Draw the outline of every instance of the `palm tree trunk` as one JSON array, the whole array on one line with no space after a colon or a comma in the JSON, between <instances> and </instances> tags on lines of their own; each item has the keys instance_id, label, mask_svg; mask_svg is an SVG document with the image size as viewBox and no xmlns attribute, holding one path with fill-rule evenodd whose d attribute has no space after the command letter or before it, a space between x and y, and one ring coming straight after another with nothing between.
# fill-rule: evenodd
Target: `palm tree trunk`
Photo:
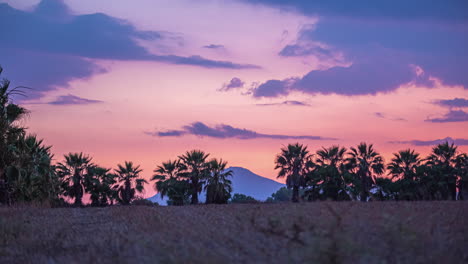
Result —
<instances>
[{"instance_id":1,"label":"palm tree trunk","mask_svg":"<svg viewBox=\"0 0 468 264\"><path fill-rule=\"evenodd\" d=\"M292 202L297 203L299 202L299 187L297 186L293 186Z\"/></svg>"},{"instance_id":2,"label":"palm tree trunk","mask_svg":"<svg viewBox=\"0 0 468 264\"><path fill-rule=\"evenodd\" d=\"M199 200L198 199L198 192L196 188L193 188L191 200L191 204L198 204Z\"/></svg>"}]
</instances>

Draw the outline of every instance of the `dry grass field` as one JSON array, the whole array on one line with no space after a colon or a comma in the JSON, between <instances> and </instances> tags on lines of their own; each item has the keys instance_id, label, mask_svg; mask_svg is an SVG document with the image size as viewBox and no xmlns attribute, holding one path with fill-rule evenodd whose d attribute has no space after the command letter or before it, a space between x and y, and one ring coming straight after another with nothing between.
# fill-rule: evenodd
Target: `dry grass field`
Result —
<instances>
[{"instance_id":1,"label":"dry grass field","mask_svg":"<svg viewBox=\"0 0 468 264\"><path fill-rule=\"evenodd\" d=\"M306 263L468 263L468 202L380 202L368 203L346 202L317 202L296 204L257 204L207 205L176 207L154 207L140 206L72 209L68 208L51 209L35 208L0 208L0 263Z\"/></svg>"}]
</instances>

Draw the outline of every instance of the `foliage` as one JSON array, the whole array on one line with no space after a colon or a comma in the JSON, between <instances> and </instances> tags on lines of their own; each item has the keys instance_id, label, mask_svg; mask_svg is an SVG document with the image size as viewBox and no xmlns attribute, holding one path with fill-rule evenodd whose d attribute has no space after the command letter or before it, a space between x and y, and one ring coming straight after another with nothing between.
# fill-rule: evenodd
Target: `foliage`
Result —
<instances>
[{"instance_id":1,"label":"foliage","mask_svg":"<svg viewBox=\"0 0 468 264\"><path fill-rule=\"evenodd\" d=\"M178 160L173 161L169 160L170 161L164 162L160 165L154 170L155 174L152 178L153 181L156 181L154 186L156 190L160 193L162 199L167 195L169 199L168 204L177 206L187 204L190 196L190 188L189 181L181 177L185 171L185 166Z\"/></svg>"},{"instance_id":2,"label":"foliage","mask_svg":"<svg viewBox=\"0 0 468 264\"><path fill-rule=\"evenodd\" d=\"M299 188L305 185L306 181L306 176L313 165L311 162L311 156L308 151L306 146L297 143L295 144L290 144L286 147L281 149L281 153L276 156L275 163L275 169L279 169L277 178L286 178L286 184L288 187L293 189L292 200L294 202L299 202Z\"/></svg>"},{"instance_id":3,"label":"foliage","mask_svg":"<svg viewBox=\"0 0 468 264\"><path fill-rule=\"evenodd\" d=\"M140 176L141 171L140 166L136 166L131 162L126 161L123 165L118 164L118 169L115 170L116 174L116 189L118 194L117 199L121 205L129 205L135 198L135 193L137 192L142 193L144 190L144 185L148 182Z\"/></svg>"},{"instance_id":4,"label":"foliage","mask_svg":"<svg viewBox=\"0 0 468 264\"><path fill-rule=\"evenodd\" d=\"M59 177L61 181L61 186L63 190L63 195L67 196L74 199L74 206L82 206L83 204L82 200L85 192L85 182L87 177L89 177L88 173L90 168L94 166L91 162L92 158L82 153L70 153L64 156L65 160L57 165L57 172Z\"/></svg>"},{"instance_id":5,"label":"foliage","mask_svg":"<svg viewBox=\"0 0 468 264\"><path fill-rule=\"evenodd\" d=\"M248 196L244 194L235 193L232 197L230 201L230 203L258 203L258 201L254 198L250 196Z\"/></svg>"},{"instance_id":6,"label":"foliage","mask_svg":"<svg viewBox=\"0 0 468 264\"><path fill-rule=\"evenodd\" d=\"M200 150L191 150L193 151L188 151L183 155L179 156L179 158L184 167L184 172L182 177L186 178L188 181L190 186L191 204L199 204L198 195L202 190L204 184L205 179L209 176L209 167L206 159L210 155Z\"/></svg>"},{"instance_id":7,"label":"foliage","mask_svg":"<svg viewBox=\"0 0 468 264\"><path fill-rule=\"evenodd\" d=\"M210 174L207 179L205 187L206 193L206 203L209 204L210 203L223 204L227 203L231 195L232 189L232 182L227 178L232 177L232 170L226 170L227 162L220 160L214 159L207 163Z\"/></svg>"}]
</instances>

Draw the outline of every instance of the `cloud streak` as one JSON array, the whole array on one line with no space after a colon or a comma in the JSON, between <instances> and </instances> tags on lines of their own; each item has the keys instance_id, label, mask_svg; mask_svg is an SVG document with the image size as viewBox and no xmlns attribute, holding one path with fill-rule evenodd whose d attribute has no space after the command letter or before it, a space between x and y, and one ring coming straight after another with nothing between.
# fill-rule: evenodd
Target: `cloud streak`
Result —
<instances>
[{"instance_id":1,"label":"cloud streak","mask_svg":"<svg viewBox=\"0 0 468 264\"><path fill-rule=\"evenodd\" d=\"M70 94L66 95L57 97L54 101L49 102L48 104L53 105L85 105L101 103L104 101L83 98Z\"/></svg>"},{"instance_id":2,"label":"cloud streak","mask_svg":"<svg viewBox=\"0 0 468 264\"><path fill-rule=\"evenodd\" d=\"M468 107L468 100L463 98L456 98L452 99L438 100L434 103L444 107L455 108L463 108Z\"/></svg>"},{"instance_id":3,"label":"cloud streak","mask_svg":"<svg viewBox=\"0 0 468 264\"><path fill-rule=\"evenodd\" d=\"M426 141L422 140L399 141L391 141L388 143L399 144L409 144L417 146L431 146L441 144L447 142L452 143L456 145L464 146L468 145L468 139L458 138L459 139L454 139L450 137L445 137L447 138L431 140Z\"/></svg>"},{"instance_id":4,"label":"cloud streak","mask_svg":"<svg viewBox=\"0 0 468 264\"><path fill-rule=\"evenodd\" d=\"M293 100L287 100L285 101L276 103L272 103L256 104L258 106L285 106L283 105L290 106L311 106L311 105L305 102Z\"/></svg>"},{"instance_id":5,"label":"cloud streak","mask_svg":"<svg viewBox=\"0 0 468 264\"><path fill-rule=\"evenodd\" d=\"M465 112L461 110L451 110L443 116L438 118L429 118L425 120L426 122L439 123L458 122L467 122L468 120L468 113Z\"/></svg>"},{"instance_id":6,"label":"cloud streak","mask_svg":"<svg viewBox=\"0 0 468 264\"><path fill-rule=\"evenodd\" d=\"M252 130L241 128L237 128L229 125L223 124L216 125L211 127L201 122L196 122L185 126L179 130L174 130L150 132L145 132L145 134L158 137L179 137L187 135L193 135L203 137L222 139L232 138L245 140L262 138L273 139L278 139L282 140L286 139L303 140L336 140L333 138L327 138L318 136L302 135L298 136L292 135L270 134L259 133Z\"/></svg>"}]
</instances>

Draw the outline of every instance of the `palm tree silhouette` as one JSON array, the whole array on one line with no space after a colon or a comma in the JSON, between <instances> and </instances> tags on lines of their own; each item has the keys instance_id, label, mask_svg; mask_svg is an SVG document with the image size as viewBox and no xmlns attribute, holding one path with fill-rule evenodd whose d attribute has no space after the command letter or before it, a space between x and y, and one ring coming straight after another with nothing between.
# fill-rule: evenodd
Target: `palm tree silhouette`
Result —
<instances>
[{"instance_id":1,"label":"palm tree silhouette","mask_svg":"<svg viewBox=\"0 0 468 264\"><path fill-rule=\"evenodd\" d=\"M16 87L14 88L10 87L10 81L4 79L0 81L0 204L5 203L10 204L9 189L10 189L6 174L7 166L11 164L14 158L10 147L20 136L24 135L25 131L24 128L18 125L18 121L22 119L27 113L26 109L16 104L12 103L12 96L19 95L25 95L21 89L25 87ZM0 67L0 76L4 68Z\"/></svg>"},{"instance_id":2,"label":"palm tree silhouette","mask_svg":"<svg viewBox=\"0 0 468 264\"><path fill-rule=\"evenodd\" d=\"M160 193L162 199L167 195L169 197L171 205L183 205L185 201L189 195L189 190L190 186L187 180L182 178L185 171L185 166L178 160L173 161L169 160L166 162L164 162L160 165L154 170L155 174L151 180L156 181L154 186L156 190Z\"/></svg>"},{"instance_id":3,"label":"palm tree silhouette","mask_svg":"<svg viewBox=\"0 0 468 264\"><path fill-rule=\"evenodd\" d=\"M302 146L304 145L298 143L294 144L289 144L288 146L281 149L281 153L276 156L275 163L275 169L280 169L277 178L281 178L286 177L286 183L288 187L293 189L292 202L299 202L299 188L305 184L305 178L310 168L311 156L308 151L306 146Z\"/></svg>"},{"instance_id":4,"label":"palm tree silhouette","mask_svg":"<svg viewBox=\"0 0 468 264\"><path fill-rule=\"evenodd\" d=\"M232 192L232 182L227 178L232 177L233 172L230 170L226 171L227 162L220 159L212 159L208 163L210 174L207 180L207 183L205 187L206 193L206 204L213 203L222 204L227 203L230 197L230 193Z\"/></svg>"},{"instance_id":5,"label":"palm tree silhouette","mask_svg":"<svg viewBox=\"0 0 468 264\"><path fill-rule=\"evenodd\" d=\"M91 166L88 170L88 176L85 180L85 190L90 194L91 204L93 206L104 206L113 204L113 202L117 197L116 191L112 188L116 181L116 175L111 173L109 169L98 166Z\"/></svg>"},{"instance_id":6,"label":"palm tree silhouette","mask_svg":"<svg viewBox=\"0 0 468 264\"><path fill-rule=\"evenodd\" d=\"M202 190L203 185L205 180L209 173L209 169L206 160L209 155L204 152L200 150L191 150L193 151L188 151L183 155L178 157L185 166L186 170L183 174L189 181L191 192L191 204L198 204L198 195Z\"/></svg>"},{"instance_id":7,"label":"palm tree silhouette","mask_svg":"<svg viewBox=\"0 0 468 264\"><path fill-rule=\"evenodd\" d=\"M118 169L115 170L117 178L116 179L117 183L116 188L117 189L119 202L124 205L128 205L132 202L135 197L136 192L142 193L144 189L144 185L148 182L144 179L139 177L142 170L139 166L134 166L133 162L128 162L126 161L123 166L118 163Z\"/></svg>"},{"instance_id":8,"label":"palm tree silhouette","mask_svg":"<svg viewBox=\"0 0 468 264\"><path fill-rule=\"evenodd\" d=\"M316 183L321 182L322 189L326 198L330 198L334 200L340 200L344 199L348 201L349 197L347 194L346 183L344 176L345 170L345 156L347 149L343 147L336 146L332 146L328 148L323 148L317 151L317 157L315 161L316 168L314 173L317 177L315 178Z\"/></svg>"},{"instance_id":9,"label":"palm tree silhouette","mask_svg":"<svg viewBox=\"0 0 468 264\"><path fill-rule=\"evenodd\" d=\"M81 153L70 153L64 156L65 161L57 165L57 170L58 174L61 179L62 183L62 187L65 191L65 195L75 199L74 204L76 206L83 206L82 200L85 190L84 183L87 176L88 178L88 169L94 165L91 162L92 159L88 156Z\"/></svg>"},{"instance_id":10,"label":"palm tree silhouette","mask_svg":"<svg viewBox=\"0 0 468 264\"><path fill-rule=\"evenodd\" d=\"M351 147L348 153L347 164L351 173L357 176L360 187L360 201L367 201L369 194L370 187L375 184L375 176L380 175L384 173L384 164L383 159L378 152L375 151L372 144L367 145L366 143L362 142L356 147L358 148Z\"/></svg>"},{"instance_id":11,"label":"palm tree silhouette","mask_svg":"<svg viewBox=\"0 0 468 264\"><path fill-rule=\"evenodd\" d=\"M457 186L456 166L457 162L457 147L452 144L446 142L436 146L432 148L432 153L428 156L426 164L431 170L432 175L439 184L437 185L445 184L447 187L438 188L442 196L441 199L447 199L450 197L452 200L456 200Z\"/></svg>"},{"instance_id":12,"label":"palm tree silhouette","mask_svg":"<svg viewBox=\"0 0 468 264\"><path fill-rule=\"evenodd\" d=\"M421 165L421 161L419 153L416 153L415 150L407 149L408 150L403 150L393 154L394 156L389 164L387 168L394 179L402 179L415 180L417 167Z\"/></svg>"}]
</instances>

